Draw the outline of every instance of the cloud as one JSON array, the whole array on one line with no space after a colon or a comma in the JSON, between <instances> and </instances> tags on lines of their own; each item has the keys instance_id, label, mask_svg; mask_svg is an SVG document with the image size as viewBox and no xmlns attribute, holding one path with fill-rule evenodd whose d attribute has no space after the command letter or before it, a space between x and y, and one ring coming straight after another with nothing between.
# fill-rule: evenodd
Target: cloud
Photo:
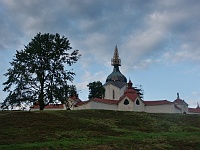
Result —
<instances>
[{"instance_id":1,"label":"cloud","mask_svg":"<svg viewBox=\"0 0 200 150\"><path fill-rule=\"evenodd\" d=\"M118 0L111 0L107 1L97 0L28 0L0 0L0 35L4 35L0 37L1 63L4 71L7 65L16 49L22 49L23 45L27 45L38 32L45 33L58 33L67 37L70 41L73 49L79 49L82 56L78 62L73 66L77 76L75 79L78 89L87 90L86 86L89 82L99 80L105 83L105 78L111 73L112 67L110 64L110 60L113 55L115 45L118 45L119 54L122 61L122 65L121 69L123 73L131 74L131 72L138 70L143 70L147 69L151 70L152 66L159 65L177 64L181 62L191 62L198 65L200 61L200 21L199 16L200 2L196 0L150 0L146 1L136 0L128 0L124 1ZM198 68L194 74L199 74Z\"/></svg>"},{"instance_id":2,"label":"cloud","mask_svg":"<svg viewBox=\"0 0 200 150\"><path fill-rule=\"evenodd\" d=\"M1 12L1 5L0 8L0 36L1 34L0 41L0 50L7 50L13 46L21 44L20 43L20 37L23 33L21 32L14 26L15 22L13 22L11 18L4 12L3 13L3 9Z\"/></svg>"},{"instance_id":3,"label":"cloud","mask_svg":"<svg viewBox=\"0 0 200 150\"><path fill-rule=\"evenodd\" d=\"M170 0L156 1L146 1L145 4L140 1L126 1L122 3L120 0L110 1L103 2L99 0L81 0L69 0L65 1L61 0L56 1L42 0L29 1L23 0L16 1L14 0L2 0L1 5L0 18L1 35L6 35L0 39L0 45L1 49L8 49L11 43L14 45L26 45L37 32L58 32L68 37L76 46L81 48L82 52L86 55L91 57L99 63L106 64L112 55L114 46L117 44L120 52L120 56L125 59L124 64L126 65L130 63L135 64L140 64L149 58L152 59L155 57L165 57L165 61L169 57L175 62L191 60L199 61L198 57L200 32L199 27L200 21L198 20L200 3L196 1L189 2L182 0L174 1Z\"/></svg>"},{"instance_id":4,"label":"cloud","mask_svg":"<svg viewBox=\"0 0 200 150\"><path fill-rule=\"evenodd\" d=\"M81 74L83 75L80 80L76 80L76 82L74 84L76 85L79 95L82 99L82 100L86 100L89 93L89 90L87 86L90 82L99 81L103 82L101 83L104 84L106 77L105 72L101 71L92 73L90 71L86 71Z\"/></svg>"}]
</instances>

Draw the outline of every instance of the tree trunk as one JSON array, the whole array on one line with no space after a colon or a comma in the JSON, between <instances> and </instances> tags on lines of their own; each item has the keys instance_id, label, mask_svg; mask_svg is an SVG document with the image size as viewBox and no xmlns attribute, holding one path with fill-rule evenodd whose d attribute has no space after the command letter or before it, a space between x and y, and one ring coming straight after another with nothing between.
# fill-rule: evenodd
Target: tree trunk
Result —
<instances>
[{"instance_id":1,"label":"tree trunk","mask_svg":"<svg viewBox=\"0 0 200 150\"><path fill-rule=\"evenodd\" d=\"M40 111L43 110L44 110L45 106L46 105L40 105Z\"/></svg>"},{"instance_id":2,"label":"tree trunk","mask_svg":"<svg viewBox=\"0 0 200 150\"><path fill-rule=\"evenodd\" d=\"M41 87L39 95L39 102L40 110L43 110L45 107L46 106L44 100L44 71L42 71L41 75L39 72L38 74L40 81L40 85Z\"/></svg>"}]
</instances>

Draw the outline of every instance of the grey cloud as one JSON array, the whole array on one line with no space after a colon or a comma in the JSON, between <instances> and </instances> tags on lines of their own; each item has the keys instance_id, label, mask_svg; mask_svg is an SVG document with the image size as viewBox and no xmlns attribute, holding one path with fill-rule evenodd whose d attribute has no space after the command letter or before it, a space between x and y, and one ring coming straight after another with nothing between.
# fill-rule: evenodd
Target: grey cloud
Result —
<instances>
[{"instance_id":1,"label":"grey cloud","mask_svg":"<svg viewBox=\"0 0 200 150\"><path fill-rule=\"evenodd\" d=\"M105 63L112 55L114 47L117 43L122 57L126 58L125 63L129 63L130 61L134 64L140 64L149 58L153 59L154 56L163 55L169 50L168 47L172 47L175 45L180 48L175 51L181 51L181 45L187 43L190 48L194 51L200 46L198 43L199 37L198 31L200 22L198 18L198 11L200 7L200 2L193 0L192 1L180 0L175 1L169 0L150 0L146 1L136 0L128 0L124 1L118 0L111 0L107 1L97 0L59 0L55 1L51 0L17 0L19 1L11 0L2 0L1 3L6 10L6 14L1 14L2 18L7 14L12 22L9 28L5 26L7 19L1 19L0 25L5 30L0 30L1 35L2 34L8 33L6 38L0 41L0 45L5 46L11 43L11 37L15 37L12 39L14 43L20 42L18 36L20 32L21 37L30 39L38 32L58 32L62 35L65 35L74 42L77 47L85 51L84 54L88 55L88 54L98 61L100 56L102 62Z\"/></svg>"},{"instance_id":2,"label":"grey cloud","mask_svg":"<svg viewBox=\"0 0 200 150\"><path fill-rule=\"evenodd\" d=\"M15 23L6 12L3 12L7 10L4 10L0 5L0 36L1 34L0 39L0 50L6 50L10 48L15 45L19 45L20 43L20 41L19 40L22 34L15 25Z\"/></svg>"}]
</instances>

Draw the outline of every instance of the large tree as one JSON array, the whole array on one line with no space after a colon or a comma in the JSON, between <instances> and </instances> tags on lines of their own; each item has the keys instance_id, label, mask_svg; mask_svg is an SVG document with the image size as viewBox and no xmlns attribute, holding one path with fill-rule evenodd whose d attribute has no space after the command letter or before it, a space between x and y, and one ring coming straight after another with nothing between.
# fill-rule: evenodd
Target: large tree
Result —
<instances>
[{"instance_id":1,"label":"large tree","mask_svg":"<svg viewBox=\"0 0 200 150\"><path fill-rule=\"evenodd\" d=\"M105 93L105 89L100 81L95 81L90 83L86 86L89 88L89 93L88 97L89 99L96 98L104 98Z\"/></svg>"},{"instance_id":2,"label":"large tree","mask_svg":"<svg viewBox=\"0 0 200 150\"><path fill-rule=\"evenodd\" d=\"M12 62L10 62L11 66L4 75L8 77L7 81L3 83L5 86L4 91L9 93L3 103L4 106L8 105L19 104L22 102L38 102L41 110L43 110L46 105L57 100L63 101L69 88L68 81L73 81L73 76L76 74L70 69L66 70L65 67L76 63L80 56L79 51L77 50L73 50L68 39L64 36L60 36L59 34L52 34L46 33L44 34L38 33L32 40L24 49L20 51L16 51L16 54Z\"/></svg>"}]
</instances>

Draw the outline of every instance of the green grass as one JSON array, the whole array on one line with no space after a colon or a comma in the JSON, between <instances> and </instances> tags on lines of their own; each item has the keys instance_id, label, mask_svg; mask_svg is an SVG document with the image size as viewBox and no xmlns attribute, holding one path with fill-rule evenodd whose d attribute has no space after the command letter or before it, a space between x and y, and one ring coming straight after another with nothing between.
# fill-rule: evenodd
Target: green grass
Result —
<instances>
[{"instance_id":1,"label":"green grass","mask_svg":"<svg viewBox=\"0 0 200 150\"><path fill-rule=\"evenodd\" d=\"M124 150L128 149L145 150L162 150L169 149L171 150L176 149L187 150L200 149L200 115L170 114L153 114L132 112L97 110L81 110L77 111L43 111L31 112L9 111L0 111L0 150L14 150L27 150L65 150L75 149L79 150L83 149L90 150Z\"/></svg>"}]
</instances>

